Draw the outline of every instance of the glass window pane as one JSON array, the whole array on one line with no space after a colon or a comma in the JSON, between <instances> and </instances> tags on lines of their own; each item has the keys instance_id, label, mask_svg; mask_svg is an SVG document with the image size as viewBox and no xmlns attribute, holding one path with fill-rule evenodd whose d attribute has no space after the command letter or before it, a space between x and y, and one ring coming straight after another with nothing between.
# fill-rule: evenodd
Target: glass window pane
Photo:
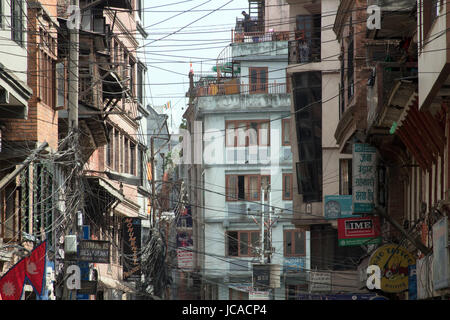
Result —
<instances>
[{"instance_id":1,"label":"glass window pane","mask_svg":"<svg viewBox=\"0 0 450 320\"><path fill-rule=\"evenodd\" d=\"M302 255L305 253L305 249L304 247L305 243L304 232L302 231L296 231L294 234L295 252L293 252L297 255Z\"/></svg>"},{"instance_id":2,"label":"glass window pane","mask_svg":"<svg viewBox=\"0 0 450 320\"><path fill-rule=\"evenodd\" d=\"M231 231L227 233L228 252L229 257L230 256L238 256L238 233L234 231Z\"/></svg>"},{"instance_id":3,"label":"glass window pane","mask_svg":"<svg viewBox=\"0 0 450 320\"><path fill-rule=\"evenodd\" d=\"M238 140L237 145L240 146L246 146L246 135L247 127L246 122L238 122L237 127Z\"/></svg>"},{"instance_id":4,"label":"glass window pane","mask_svg":"<svg viewBox=\"0 0 450 320\"><path fill-rule=\"evenodd\" d=\"M227 146L234 146L235 144L235 123L231 122L229 123L227 123L226 132L226 137L227 143L226 141Z\"/></svg>"},{"instance_id":5,"label":"glass window pane","mask_svg":"<svg viewBox=\"0 0 450 320\"><path fill-rule=\"evenodd\" d=\"M249 145L254 146L255 146L258 144L257 137L258 123L256 122L250 122L250 126L248 131L249 141Z\"/></svg>"},{"instance_id":6,"label":"glass window pane","mask_svg":"<svg viewBox=\"0 0 450 320\"><path fill-rule=\"evenodd\" d=\"M269 123L267 122L264 122L260 123L259 137L260 141L259 145L262 146L267 146L269 143Z\"/></svg>"},{"instance_id":7,"label":"glass window pane","mask_svg":"<svg viewBox=\"0 0 450 320\"><path fill-rule=\"evenodd\" d=\"M249 186L250 200L257 200L259 199L258 176L250 176L249 179Z\"/></svg>"},{"instance_id":8,"label":"glass window pane","mask_svg":"<svg viewBox=\"0 0 450 320\"><path fill-rule=\"evenodd\" d=\"M248 233L246 232L241 232L240 234L239 243L239 247L240 255L248 255L248 241L249 241L248 237Z\"/></svg>"},{"instance_id":9,"label":"glass window pane","mask_svg":"<svg viewBox=\"0 0 450 320\"><path fill-rule=\"evenodd\" d=\"M291 255L292 253L292 235L291 231L285 231L285 254L287 255Z\"/></svg>"}]
</instances>

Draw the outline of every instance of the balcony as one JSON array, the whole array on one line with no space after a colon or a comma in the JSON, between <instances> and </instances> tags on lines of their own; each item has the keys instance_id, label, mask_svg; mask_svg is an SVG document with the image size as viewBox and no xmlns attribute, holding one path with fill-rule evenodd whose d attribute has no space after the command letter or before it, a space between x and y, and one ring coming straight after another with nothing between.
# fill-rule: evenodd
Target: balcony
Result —
<instances>
[{"instance_id":1,"label":"balcony","mask_svg":"<svg viewBox=\"0 0 450 320\"><path fill-rule=\"evenodd\" d=\"M392 62L380 62L375 65L373 76L369 79L367 91L367 125L369 132L373 133L388 134L393 123L398 121L402 113L405 106L417 89L417 62L403 63L403 64Z\"/></svg>"},{"instance_id":2,"label":"balcony","mask_svg":"<svg viewBox=\"0 0 450 320\"><path fill-rule=\"evenodd\" d=\"M233 95L238 94L242 95L263 94L284 94L288 93L287 87L286 83L279 83L275 82L267 83L259 83L255 84L241 83L240 82L239 78L234 78L232 79L225 80L218 83L209 83L200 85L196 87L197 91L197 96L212 96Z\"/></svg>"}]
</instances>

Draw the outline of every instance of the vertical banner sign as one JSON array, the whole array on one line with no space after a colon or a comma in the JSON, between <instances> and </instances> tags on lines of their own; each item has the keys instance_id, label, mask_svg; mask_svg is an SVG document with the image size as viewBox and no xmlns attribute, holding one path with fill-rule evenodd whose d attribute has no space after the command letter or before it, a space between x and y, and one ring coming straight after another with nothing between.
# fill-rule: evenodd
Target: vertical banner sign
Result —
<instances>
[{"instance_id":1,"label":"vertical banner sign","mask_svg":"<svg viewBox=\"0 0 450 320\"><path fill-rule=\"evenodd\" d=\"M450 280L448 248L448 239L449 235L448 230L448 217L443 217L433 225L432 229L433 241L433 253L432 274L434 290L444 289L450 287Z\"/></svg>"},{"instance_id":2,"label":"vertical banner sign","mask_svg":"<svg viewBox=\"0 0 450 320\"><path fill-rule=\"evenodd\" d=\"M124 218L123 223L123 241L124 239L123 248L124 259L123 268L123 280L128 281L139 281L141 277L141 262L140 258L141 244L141 220L137 218Z\"/></svg>"},{"instance_id":3,"label":"vertical banner sign","mask_svg":"<svg viewBox=\"0 0 450 320\"><path fill-rule=\"evenodd\" d=\"M352 160L353 166L353 176L352 180L353 196L353 213L368 213L373 211L375 201L374 197L375 193L376 161L376 149L368 144L359 144L357 143L353 145L353 156Z\"/></svg>"}]
</instances>

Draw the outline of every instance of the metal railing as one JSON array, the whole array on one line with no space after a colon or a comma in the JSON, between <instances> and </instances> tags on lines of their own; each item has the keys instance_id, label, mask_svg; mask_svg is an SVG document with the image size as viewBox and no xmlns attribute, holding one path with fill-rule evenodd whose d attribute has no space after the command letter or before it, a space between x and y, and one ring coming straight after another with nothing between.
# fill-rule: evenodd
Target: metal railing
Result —
<instances>
[{"instance_id":1,"label":"metal railing","mask_svg":"<svg viewBox=\"0 0 450 320\"><path fill-rule=\"evenodd\" d=\"M236 31L232 30L232 43L257 43L262 42L281 41L285 41L289 40L289 31L266 32L264 31L248 32Z\"/></svg>"},{"instance_id":2,"label":"metal railing","mask_svg":"<svg viewBox=\"0 0 450 320\"><path fill-rule=\"evenodd\" d=\"M196 87L197 92L196 93L197 96L209 96L224 95L239 94L243 95L256 94L279 94L288 93L287 87L286 83L279 83L275 82L267 83L255 83L257 84L240 83L238 78L221 83L213 83L202 85Z\"/></svg>"}]
</instances>

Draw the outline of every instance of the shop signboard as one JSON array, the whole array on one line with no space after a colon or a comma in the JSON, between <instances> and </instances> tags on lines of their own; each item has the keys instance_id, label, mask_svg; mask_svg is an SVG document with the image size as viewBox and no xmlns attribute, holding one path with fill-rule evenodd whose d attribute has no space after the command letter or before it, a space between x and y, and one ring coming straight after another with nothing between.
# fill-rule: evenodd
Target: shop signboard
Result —
<instances>
[{"instance_id":1,"label":"shop signboard","mask_svg":"<svg viewBox=\"0 0 450 320\"><path fill-rule=\"evenodd\" d=\"M331 273L329 272L323 272L313 271L311 272L310 285L310 292L331 292L332 287L331 286Z\"/></svg>"},{"instance_id":2,"label":"shop signboard","mask_svg":"<svg viewBox=\"0 0 450 320\"><path fill-rule=\"evenodd\" d=\"M374 208L375 198L376 172L376 148L367 144L356 143L353 145L352 168L352 185L353 213L357 214L362 213L368 213L372 212Z\"/></svg>"},{"instance_id":3,"label":"shop signboard","mask_svg":"<svg viewBox=\"0 0 450 320\"><path fill-rule=\"evenodd\" d=\"M448 230L448 217L443 217L433 225L432 229L433 241L433 264L432 262L433 270L432 274L433 280L433 284L434 290L438 290L443 289L450 287L450 274L449 265L448 242L449 233Z\"/></svg>"},{"instance_id":4,"label":"shop signboard","mask_svg":"<svg viewBox=\"0 0 450 320\"><path fill-rule=\"evenodd\" d=\"M356 217L352 218L346 218L338 219L338 246L354 246L374 244L381 243L380 225L378 217Z\"/></svg>"},{"instance_id":5,"label":"shop signboard","mask_svg":"<svg viewBox=\"0 0 450 320\"><path fill-rule=\"evenodd\" d=\"M110 241L90 240L81 240L79 244L78 261L82 262L99 263L110 263Z\"/></svg>"},{"instance_id":6,"label":"shop signboard","mask_svg":"<svg viewBox=\"0 0 450 320\"><path fill-rule=\"evenodd\" d=\"M376 265L380 268L381 280L381 291L392 293L397 293L408 290L409 286L410 276L409 278L410 271L409 267L416 264L416 259L409 251L397 244L388 244L380 247L372 254L369 260L369 266Z\"/></svg>"},{"instance_id":7,"label":"shop signboard","mask_svg":"<svg viewBox=\"0 0 450 320\"><path fill-rule=\"evenodd\" d=\"M334 219L350 217L354 216L352 209L352 195L326 195L324 198L324 211L326 219Z\"/></svg>"},{"instance_id":8,"label":"shop signboard","mask_svg":"<svg viewBox=\"0 0 450 320\"><path fill-rule=\"evenodd\" d=\"M306 269L306 257L285 257L283 261L283 266L284 272L298 272L305 271Z\"/></svg>"},{"instance_id":9,"label":"shop signboard","mask_svg":"<svg viewBox=\"0 0 450 320\"><path fill-rule=\"evenodd\" d=\"M192 270L193 268L194 261L193 250L193 246L184 246L186 247L181 247L177 248L177 254L178 268L182 270Z\"/></svg>"},{"instance_id":10,"label":"shop signboard","mask_svg":"<svg viewBox=\"0 0 450 320\"><path fill-rule=\"evenodd\" d=\"M141 245L141 219L137 218L127 218L129 217L123 219L123 251L125 259L123 265L123 280L128 281L139 281L141 278L141 261L140 257Z\"/></svg>"}]
</instances>

